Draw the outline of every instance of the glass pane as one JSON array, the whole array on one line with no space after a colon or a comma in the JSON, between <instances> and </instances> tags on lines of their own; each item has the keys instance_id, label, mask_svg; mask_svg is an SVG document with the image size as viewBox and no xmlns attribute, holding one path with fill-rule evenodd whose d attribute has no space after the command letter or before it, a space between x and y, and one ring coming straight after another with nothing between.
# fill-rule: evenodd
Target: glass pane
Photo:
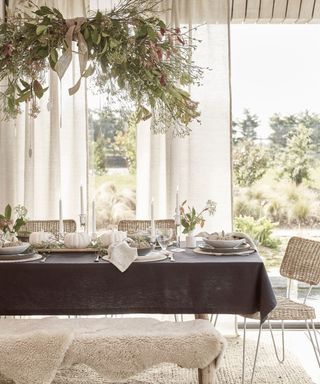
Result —
<instances>
[{"instance_id":1,"label":"glass pane","mask_svg":"<svg viewBox=\"0 0 320 384\"><path fill-rule=\"evenodd\" d=\"M236 229L250 234L257 242L260 254L265 258L265 262L277 294L286 295L286 280L279 275L279 269L286 245L290 237L295 235L319 239L320 211L320 108L319 99L320 77L320 51L315 49L320 36L320 31L317 25L262 25L231 25L232 80L233 102L233 145L234 195L234 221ZM319 287L313 290L312 303L320 309L319 292ZM295 290L300 299L306 292L306 286L300 283Z\"/></svg>"}]
</instances>

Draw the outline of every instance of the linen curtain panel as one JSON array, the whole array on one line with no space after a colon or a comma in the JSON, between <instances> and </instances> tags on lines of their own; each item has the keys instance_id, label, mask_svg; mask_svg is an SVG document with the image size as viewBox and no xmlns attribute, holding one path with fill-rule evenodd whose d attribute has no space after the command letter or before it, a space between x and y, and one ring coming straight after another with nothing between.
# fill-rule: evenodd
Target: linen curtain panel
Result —
<instances>
[{"instance_id":1,"label":"linen curtain panel","mask_svg":"<svg viewBox=\"0 0 320 384\"><path fill-rule=\"evenodd\" d=\"M87 165L87 154L86 126L87 122L86 107L86 93L84 81L77 95L68 96L68 88L78 80L78 63L75 59L70 66L61 84L56 73L50 71L48 78L50 87L41 101L41 112L36 119L30 118L26 109L15 121L3 121L0 110L0 210L3 211L5 204L24 204L28 209L30 219L57 219L59 197L63 202L63 217L77 219L80 209L80 198L79 189L81 182L86 189ZM84 0L65 1L61 0L33 1L39 5L56 6L66 17L85 16L88 3ZM9 11L13 13L19 2L12 0L9 3Z\"/></svg>"},{"instance_id":2,"label":"linen curtain panel","mask_svg":"<svg viewBox=\"0 0 320 384\"><path fill-rule=\"evenodd\" d=\"M146 122L138 127L137 136L137 218L150 218L150 201L153 196L155 203L155 218L169 218L174 216L176 187L179 186L180 203L186 199L199 210L205 206L207 200L211 199L217 202L217 210L215 216L207 220L205 229L209 231L224 229L228 231L232 229L232 191L231 168L231 106L229 52L229 9L228 0L211 1L207 0L172 0L162 4L162 9L166 10L165 19L175 25L188 25L193 28L200 24L199 28L192 30L192 37L201 40L192 58L195 63L203 67L210 67L211 71L205 71L202 87L191 89L192 97L200 103L201 117L201 124L195 123L191 124L192 131L191 136L184 138L172 138L170 131L165 135L154 135L150 133L150 122Z\"/></svg>"}]
</instances>

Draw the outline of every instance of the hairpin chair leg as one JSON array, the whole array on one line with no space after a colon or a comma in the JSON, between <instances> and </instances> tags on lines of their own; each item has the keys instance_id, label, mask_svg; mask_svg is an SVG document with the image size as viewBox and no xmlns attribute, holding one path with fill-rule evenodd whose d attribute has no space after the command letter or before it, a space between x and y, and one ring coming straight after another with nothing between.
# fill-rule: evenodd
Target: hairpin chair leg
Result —
<instances>
[{"instance_id":1,"label":"hairpin chair leg","mask_svg":"<svg viewBox=\"0 0 320 384\"><path fill-rule=\"evenodd\" d=\"M217 314L215 315L214 326L216 326L218 320L218 316L220 315ZM214 314L211 314L210 319L211 324L213 319Z\"/></svg>"},{"instance_id":2,"label":"hairpin chair leg","mask_svg":"<svg viewBox=\"0 0 320 384\"><path fill-rule=\"evenodd\" d=\"M282 356L280 359L276 344L274 336L272 327L270 321L268 320L269 329L271 334L273 344L275 352L276 357L279 362L279 363L283 363L285 359L285 348L284 331L284 323L283 319L281 322L282 340Z\"/></svg>"},{"instance_id":3,"label":"hairpin chair leg","mask_svg":"<svg viewBox=\"0 0 320 384\"><path fill-rule=\"evenodd\" d=\"M313 320L311 320L312 328L315 340L313 340L313 337L309 327L308 321L305 321L307 330L308 332L309 338L313 347L314 351L317 361L319 368L320 366L320 353L319 344L317 336L317 332L315 328Z\"/></svg>"},{"instance_id":4,"label":"hairpin chair leg","mask_svg":"<svg viewBox=\"0 0 320 384\"><path fill-rule=\"evenodd\" d=\"M244 322L243 341L243 347L242 366L242 378L241 383L244 384L245 376L245 360L246 340L246 318L244 318ZM250 383L252 384L253 383L256 365L258 353L260 342L261 333L262 329L262 324L260 324L259 330L256 347L254 361L252 370L251 379Z\"/></svg>"},{"instance_id":5,"label":"hairpin chair leg","mask_svg":"<svg viewBox=\"0 0 320 384\"><path fill-rule=\"evenodd\" d=\"M238 322L237 315L235 315L234 320L234 325L235 333L236 337L239 337L240 335L238 331Z\"/></svg>"}]
</instances>

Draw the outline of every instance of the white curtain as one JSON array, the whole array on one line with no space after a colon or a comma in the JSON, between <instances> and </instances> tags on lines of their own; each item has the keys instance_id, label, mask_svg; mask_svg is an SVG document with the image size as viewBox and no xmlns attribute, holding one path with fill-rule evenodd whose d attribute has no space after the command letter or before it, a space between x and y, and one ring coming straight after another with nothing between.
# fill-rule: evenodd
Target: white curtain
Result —
<instances>
[{"instance_id":1,"label":"white curtain","mask_svg":"<svg viewBox=\"0 0 320 384\"><path fill-rule=\"evenodd\" d=\"M64 218L72 218L77 219L80 209L80 187L81 183L86 189L87 171L87 124L85 83L75 96L68 96L68 88L78 80L78 74L77 60L73 61L61 84L55 72L50 71L48 78L50 87L40 103L41 109L40 115L35 119L30 118L26 111L14 121L3 121L0 110L0 212L8 202L13 205L24 204L28 209L30 219L58 219L58 203L60 196L63 202L63 210ZM55 6L68 18L86 15L87 1L39 0L35 2L39 5ZM11 0L8 7L14 12L17 1Z\"/></svg>"},{"instance_id":2,"label":"white curtain","mask_svg":"<svg viewBox=\"0 0 320 384\"><path fill-rule=\"evenodd\" d=\"M232 230L231 141L231 107L230 84L229 51L229 13L228 0L211 1L207 0L172 0L163 5L163 9L170 9L166 18L176 24L189 24L194 27L198 24L204 24L192 32L194 37L203 41L198 46L193 56L195 63L204 67L210 67L211 71L205 71L202 87L191 89L192 97L199 102L201 113L201 125L195 123L191 124L192 132L190 136L184 139L178 138L173 139L170 133L161 136L150 134L149 121L138 127L137 138L137 218L150 218L150 201L153 196L155 203L155 213L157 218L168 218L174 216L176 186L179 186L180 203L187 198L189 204L195 206L197 210L201 210L205 205L207 200L211 199L217 202L217 211L214 217L207 219L206 226L207 231Z\"/></svg>"}]
</instances>

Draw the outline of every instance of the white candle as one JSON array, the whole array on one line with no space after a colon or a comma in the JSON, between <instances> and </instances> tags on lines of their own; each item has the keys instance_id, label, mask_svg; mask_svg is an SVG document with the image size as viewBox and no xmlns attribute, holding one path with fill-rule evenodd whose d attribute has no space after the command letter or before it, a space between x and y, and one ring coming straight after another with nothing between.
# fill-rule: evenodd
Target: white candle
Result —
<instances>
[{"instance_id":1,"label":"white candle","mask_svg":"<svg viewBox=\"0 0 320 384\"><path fill-rule=\"evenodd\" d=\"M80 211L82 212L80 212L83 216L84 212L84 204L83 191L83 187L81 184L80 189Z\"/></svg>"},{"instance_id":2,"label":"white candle","mask_svg":"<svg viewBox=\"0 0 320 384\"><path fill-rule=\"evenodd\" d=\"M175 217L175 223L177 226L181 225L180 209L179 204L179 188L177 185L176 194L176 200Z\"/></svg>"},{"instance_id":3,"label":"white candle","mask_svg":"<svg viewBox=\"0 0 320 384\"><path fill-rule=\"evenodd\" d=\"M177 185L176 194L176 214L179 214L179 188Z\"/></svg>"},{"instance_id":4,"label":"white candle","mask_svg":"<svg viewBox=\"0 0 320 384\"><path fill-rule=\"evenodd\" d=\"M60 234L64 233L63 215L62 206L62 201L60 197L59 202L59 232Z\"/></svg>"},{"instance_id":5,"label":"white candle","mask_svg":"<svg viewBox=\"0 0 320 384\"><path fill-rule=\"evenodd\" d=\"M95 206L95 202L93 199L92 204L92 234L95 235L96 233L96 217Z\"/></svg>"},{"instance_id":6,"label":"white candle","mask_svg":"<svg viewBox=\"0 0 320 384\"><path fill-rule=\"evenodd\" d=\"M155 222L154 217L154 198L152 198L151 203L151 236L152 240L154 240L156 236Z\"/></svg>"}]
</instances>

